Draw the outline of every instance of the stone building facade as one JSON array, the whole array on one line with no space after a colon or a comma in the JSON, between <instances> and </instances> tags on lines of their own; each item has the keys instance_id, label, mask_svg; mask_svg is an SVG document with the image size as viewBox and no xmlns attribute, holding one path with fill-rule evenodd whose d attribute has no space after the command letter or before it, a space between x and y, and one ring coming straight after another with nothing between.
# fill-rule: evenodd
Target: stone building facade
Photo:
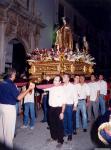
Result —
<instances>
[{"instance_id":1,"label":"stone building facade","mask_svg":"<svg viewBox=\"0 0 111 150\"><path fill-rule=\"evenodd\" d=\"M2 74L5 70L6 67L8 67L12 66L13 45L14 44L21 44L26 52L31 50L37 47L41 29L45 27L45 23L44 25L41 20L37 14L37 1L35 0L4 0L0 1L0 43L0 74Z\"/></svg>"}]
</instances>

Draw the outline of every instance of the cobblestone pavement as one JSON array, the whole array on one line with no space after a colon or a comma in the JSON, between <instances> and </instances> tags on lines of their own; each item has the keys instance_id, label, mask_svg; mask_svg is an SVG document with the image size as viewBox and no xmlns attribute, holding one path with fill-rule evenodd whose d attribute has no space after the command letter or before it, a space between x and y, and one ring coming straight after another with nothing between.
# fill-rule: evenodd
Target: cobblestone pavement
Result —
<instances>
[{"instance_id":1,"label":"cobblestone pavement","mask_svg":"<svg viewBox=\"0 0 111 150\"><path fill-rule=\"evenodd\" d=\"M30 128L25 129L21 129L20 126L22 125L22 121L23 119L20 115L17 119L16 132L16 136L14 140L14 147L16 147L20 150L57 150L56 145L58 144L55 142L47 143L47 139L50 138L50 134L48 129L47 128L47 123L41 123L40 121L42 118L42 111L39 111L38 113L38 117L36 121L35 127L32 131ZM60 149L63 150L94 150L95 145L91 142L90 135L90 128L87 130L89 131L84 133L81 128L80 130L79 130L77 135L73 135L73 138L71 142L67 142L67 139L64 139L65 141L63 145Z\"/></svg>"}]
</instances>

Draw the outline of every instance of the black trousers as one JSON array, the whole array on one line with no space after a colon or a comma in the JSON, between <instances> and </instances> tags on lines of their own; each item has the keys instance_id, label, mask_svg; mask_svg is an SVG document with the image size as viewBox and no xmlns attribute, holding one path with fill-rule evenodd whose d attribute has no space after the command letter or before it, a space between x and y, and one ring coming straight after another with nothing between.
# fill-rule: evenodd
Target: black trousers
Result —
<instances>
[{"instance_id":1,"label":"black trousers","mask_svg":"<svg viewBox=\"0 0 111 150\"><path fill-rule=\"evenodd\" d=\"M50 130L51 138L58 141L58 143L62 143L65 141L63 139L64 135L63 120L60 120L59 116L62 110L62 107L49 107L49 118Z\"/></svg>"}]
</instances>

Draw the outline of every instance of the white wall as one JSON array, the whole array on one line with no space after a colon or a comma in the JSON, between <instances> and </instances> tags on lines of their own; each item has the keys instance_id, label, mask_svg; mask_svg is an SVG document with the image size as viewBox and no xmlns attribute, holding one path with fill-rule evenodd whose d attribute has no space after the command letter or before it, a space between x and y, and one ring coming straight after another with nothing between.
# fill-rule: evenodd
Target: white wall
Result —
<instances>
[{"instance_id":1,"label":"white wall","mask_svg":"<svg viewBox=\"0 0 111 150\"><path fill-rule=\"evenodd\" d=\"M56 0L38 0L37 3L37 13L40 14L40 17L43 23L47 25L46 26L45 28L41 30L40 34L40 38L38 46L38 48L51 48L52 46L52 41L53 25L55 24L56 20L56 4L55 6Z\"/></svg>"}]
</instances>

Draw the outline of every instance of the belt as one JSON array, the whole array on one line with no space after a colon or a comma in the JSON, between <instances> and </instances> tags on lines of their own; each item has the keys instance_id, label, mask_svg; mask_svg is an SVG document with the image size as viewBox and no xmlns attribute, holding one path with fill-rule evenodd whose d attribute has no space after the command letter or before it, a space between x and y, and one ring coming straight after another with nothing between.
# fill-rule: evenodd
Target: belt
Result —
<instances>
[{"instance_id":1,"label":"belt","mask_svg":"<svg viewBox=\"0 0 111 150\"><path fill-rule=\"evenodd\" d=\"M84 101L86 99L78 99L78 101Z\"/></svg>"},{"instance_id":2,"label":"belt","mask_svg":"<svg viewBox=\"0 0 111 150\"><path fill-rule=\"evenodd\" d=\"M106 96L104 94L100 94L100 96Z\"/></svg>"}]
</instances>

